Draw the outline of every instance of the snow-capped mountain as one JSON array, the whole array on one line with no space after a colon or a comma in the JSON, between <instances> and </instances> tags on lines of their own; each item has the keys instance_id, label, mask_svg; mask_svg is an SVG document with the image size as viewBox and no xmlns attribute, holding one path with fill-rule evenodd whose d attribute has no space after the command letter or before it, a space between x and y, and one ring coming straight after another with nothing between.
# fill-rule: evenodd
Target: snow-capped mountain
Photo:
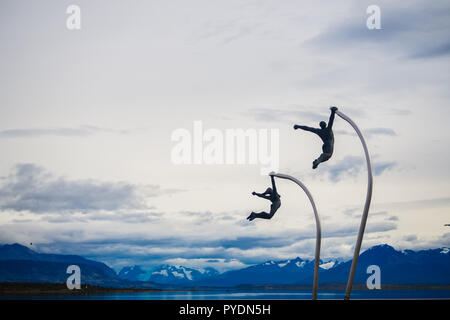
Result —
<instances>
[{"instance_id":1,"label":"snow-capped mountain","mask_svg":"<svg viewBox=\"0 0 450 320\"><path fill-rule=\"evenodd\" d=\"M213 268L195 269L181 266L163 265L152 272L150 277L148 280L156 283L169 284L186 284L209 279L218 275L218 271Z\"/></svg>"},{"instance_id":2,"label":"snow-capped mountain","mask_svg":"<svg viewBox=\"0 0 450 320\"><path fill-rule=\"evenodd\" d=\"M367 268L372 264L380 267L382 284L402 284L406 285L415 284L450 284L450 251L447 247L441 248L417 251L407 250L399 251L386 244L372 247L361 253L359 258L355 276L355 283L365 283L368 277ZM310 285L313 279L314 269L314 260L305 260L297 258L292 260L278 261L267 261L263 263L242 269L229 271L200 283L200 285L213 286L230 286L243 285L280 284ZM339 260L330 260L328 261L320 261L319 278L319 283L334 284L346 284L352 260L345 261Z\"/></svg>"},{"instance_id":3,"label":"snow-capped mountain","mask_svg":"<svg viewBox=\"0 0 450 320\"><path fill-rule=\"evenodd\" d=\"M362 253L359 258L355 276L355 283L365 283L368 277L367 270L368 266L372 265L376 265L380 267L381 275L381 282L385 284L450 284L450 256L448 248L442 248L416 251L410 250L399 251L386 244L371 247ZM337 265L329 272L325 272L319 276L319 282L324 283L345 283L349 272L352 260Z\"/></svg>"},{"instance_id":4,"label":"snow-capped mountain","mask_svg":"<svg viewBox=\"0 0 450 320\"><path fill-rule=\"evenodd\" d=\"M270 260L260 264L242 269L230 271L224 273L205 282L200 283L206 285L220 285L231 286L245 284L283 284L304 283L308 283L313 276L314 270L314 260L305 260L298 257L294 259L279 261ZM320 262L320 271L331 270L340 264L340 262L336 260L321 261Z\"/></svg>"}]
</instances>

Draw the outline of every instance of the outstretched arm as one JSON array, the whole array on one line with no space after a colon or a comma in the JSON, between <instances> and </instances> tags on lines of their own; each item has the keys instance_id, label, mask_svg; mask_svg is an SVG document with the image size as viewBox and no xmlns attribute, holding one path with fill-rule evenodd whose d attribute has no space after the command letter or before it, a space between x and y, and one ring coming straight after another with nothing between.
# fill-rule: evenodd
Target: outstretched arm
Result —
<instances>
[{"instance_id":1,"label":"outstretched arm","mask_svg":"<svg viewBox=\"0 0 450 320\"><path fill-rule=\"evenodd\" d=\"M328 124L328 128L330 128L331 129L333 125L336 111L338 110L337 107L331 107L330 110L331 108L331 113Z\"/></svg>"},{"instance_id":2,"label":"outstretched arm","mask_svg":"<svg viewBox=\"0 0 450 320\"><path fill-rule=\"evenodd\" d=\"M268 192L263 193L259 193L253 192L252 194L265 199L268 200L270 200L270 196L266 195L267 193Z\"/></svg>"},{"instance_id":3,"label":"outstretched arm","mask_svg":"<svg viewBox=\"0 0 450 320\"><path fill-rule=\"evenodd\" d=\"M318 129L306 126L298 125L294 125L294 130L299 129L306 130L304 131L309 131L314 133L318 133L317 132Z\"/></svg>"}]
</instances>

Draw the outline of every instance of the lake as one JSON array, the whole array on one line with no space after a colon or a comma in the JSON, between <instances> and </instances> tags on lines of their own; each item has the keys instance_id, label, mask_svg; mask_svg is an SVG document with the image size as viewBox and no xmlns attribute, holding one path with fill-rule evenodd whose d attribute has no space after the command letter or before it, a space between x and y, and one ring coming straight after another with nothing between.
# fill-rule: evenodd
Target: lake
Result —
<instances>
[{"instance_id":1,"label":"lake","mask_svg":"<svg viewBox=\"0 0 450 320\"><path fill-rule=\"evenodd\" d=\"M294 299L303 300L309 300L312 296L311 291L246 291L218 290L216 291L176 291L154 292L130 292L108 293L74 296L76 295L44 296L22 296L0 297L0 299L11 299L28 300L32 299L45 300L51 299L64 300L242 300L246 300L250 299L255 300L273 299L290 300ZM383 290L361 291L354 290L352 293L351 299L450 299L450 290ZM344 292L318 292L318 299L335 299L340 300L344 298Z\"/></svg>"}]
</instances>

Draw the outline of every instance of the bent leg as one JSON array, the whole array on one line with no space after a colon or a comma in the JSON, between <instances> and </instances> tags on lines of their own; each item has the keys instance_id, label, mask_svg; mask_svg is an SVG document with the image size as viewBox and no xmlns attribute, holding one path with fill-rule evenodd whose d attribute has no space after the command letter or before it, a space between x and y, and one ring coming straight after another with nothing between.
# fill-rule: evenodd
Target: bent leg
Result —
<instances>
[{"instance_id":1,"label":"bent leg","mask_svg":"<svg viewBox=\"0 0 450 320\"><path fill-rule=\"evenodd\" d=\"M271 207L270 213L264 212L265 211L257 213L253 212L246 218L250 221L251 221L257 218L266 219L271 219L274 215L281 205L281 204L279 201L272 204Z\"/></svg>"},{"instance_id":2,"label":"bent leg","mask_svg":"<svg viewBox=\"0 0 450 320\"><path fill-rule=\"evenodd\" d=\"M272 213L262 212L257 213L253 212L252 212L249 217L246 218L250 221L251 221L257 218L266 219L271 219L273 215Z\"/></svg>"},{"instance_id":3,"label":"bent leg","mask_svg":"<svg viewBox=\"0 0 450 320\"><path fill-rule=\"evenodd\" d=\"M313 161L313 169L316 169L319 164L326 161L330 159L332 155L331 153L322 153L317 159Z\"/></svg>"}]
</instances>

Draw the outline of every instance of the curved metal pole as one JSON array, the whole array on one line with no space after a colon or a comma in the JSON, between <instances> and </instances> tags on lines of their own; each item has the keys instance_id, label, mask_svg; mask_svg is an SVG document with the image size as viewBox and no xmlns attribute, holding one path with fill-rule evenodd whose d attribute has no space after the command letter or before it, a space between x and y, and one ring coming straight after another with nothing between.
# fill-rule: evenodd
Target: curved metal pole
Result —
<instances>
[{"instance_id":1,"label":"curved metal pole","mask_svg":"<svg viewBox=\"0 0 450 320\"><path fill-rule=\"evenodd\" d=\"M372 168L369 154L367 146L365 141L361 132L355 123L348 117L344 114L338 110L336 112L340 117L348 122L354 129L358 135L361 141L364 151L366 159L367 165L368 177L368 181L366 199L364 207L360 226L356 243L351 267L347 285L345 295L345 300L349 300L351 293L358 260L363 237L368 216L369 209L371 201L373 185L373 181Z\"/></svg>"},{"instance_id":2,"label":"curved metal pole","mask_svg":"<svg viewBox=\"0 0 450 320\"><path fill-rule=\"evenodd\" d=\"M283 174L272 174L276 177L283 179L287 179L292 181L301 187L304 191L308 197L311 203L314 212L316 223L316 238L315 259L314 274L312 299L315 300L317 299L317 291L318 285L319 267L320 257L321 235L321 227L320 218L317 211L313 198L309 191L303 183L297 179L289 175Z\"/></svg>"}]
</instances>

